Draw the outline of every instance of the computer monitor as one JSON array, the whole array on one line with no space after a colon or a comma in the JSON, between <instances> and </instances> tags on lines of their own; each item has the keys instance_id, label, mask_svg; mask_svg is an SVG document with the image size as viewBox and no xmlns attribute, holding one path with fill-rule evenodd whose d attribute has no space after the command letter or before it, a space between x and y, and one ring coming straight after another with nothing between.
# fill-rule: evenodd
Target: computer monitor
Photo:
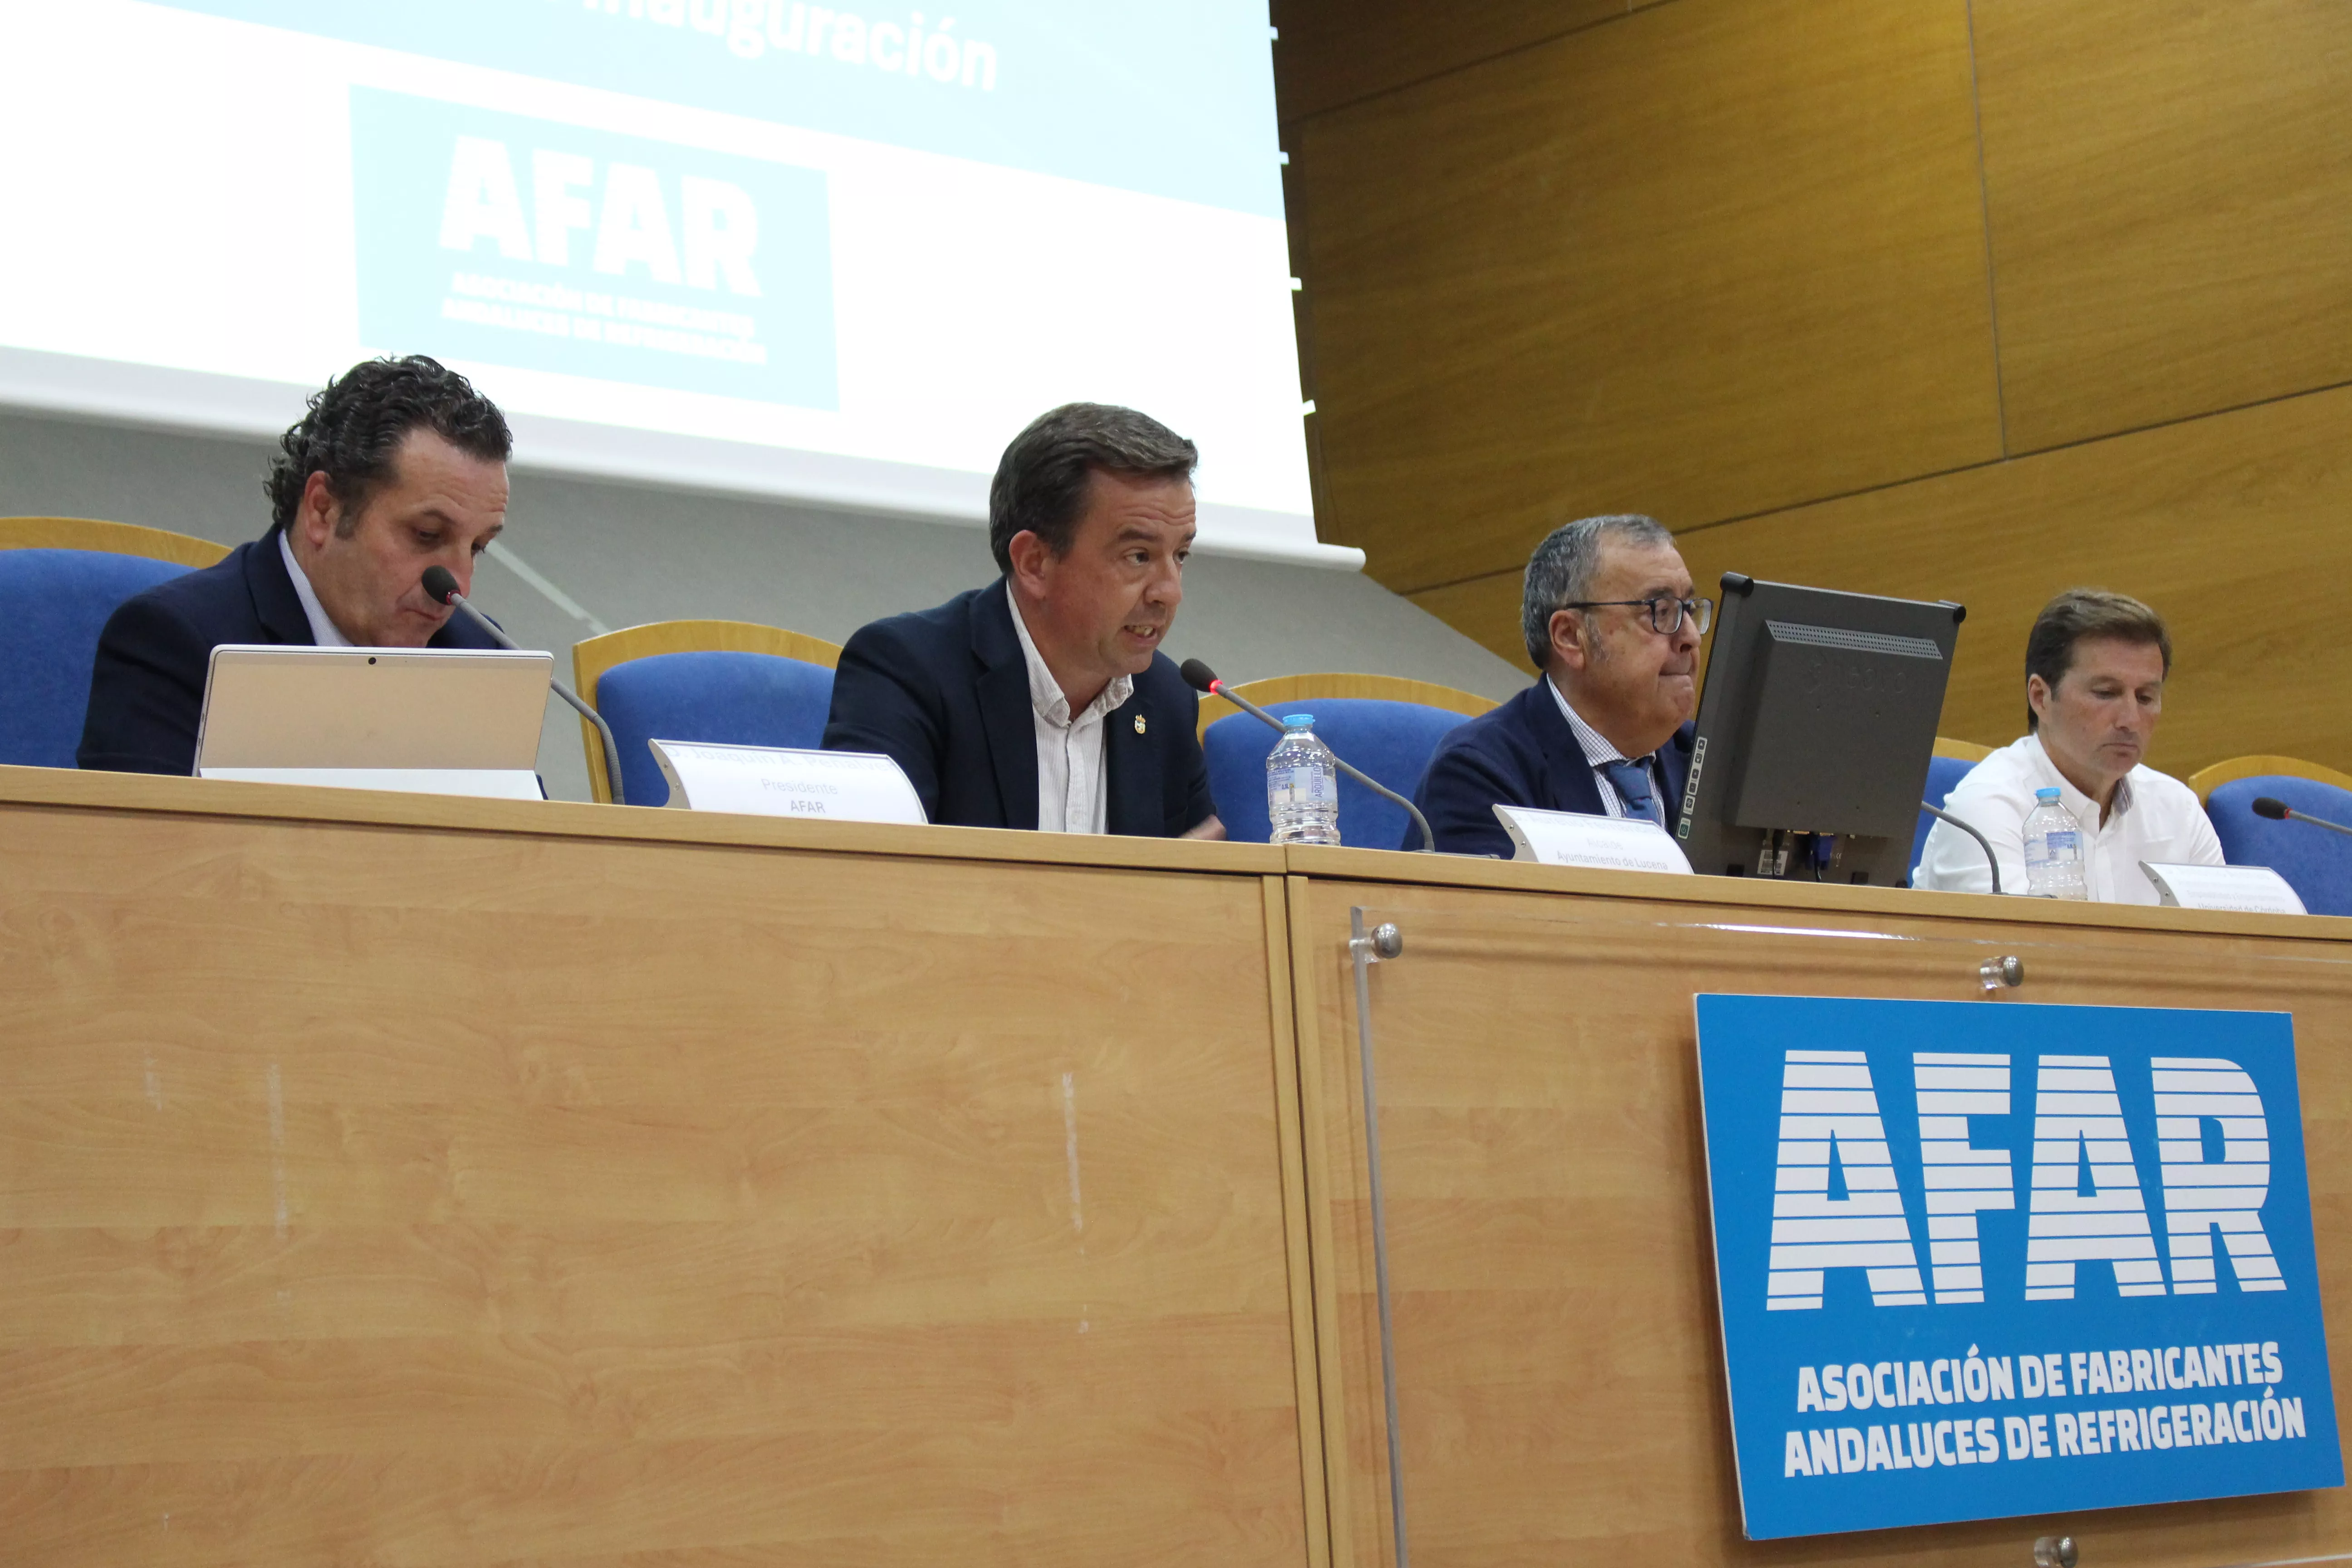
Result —
<instances>
[{"instance_id":1,"label":"computer monitor","mask_svg":"<svg viewBox=\"0 0 2352 1568\"><path fill-rule=\"evenodd\" d=\"M1692 763L1675 832L1695 871L1894 886L1905 877L1963 606L1948 602L1927 603L1766 582L1727 573L1696 722Z\"/></svg>"}]
</instances>

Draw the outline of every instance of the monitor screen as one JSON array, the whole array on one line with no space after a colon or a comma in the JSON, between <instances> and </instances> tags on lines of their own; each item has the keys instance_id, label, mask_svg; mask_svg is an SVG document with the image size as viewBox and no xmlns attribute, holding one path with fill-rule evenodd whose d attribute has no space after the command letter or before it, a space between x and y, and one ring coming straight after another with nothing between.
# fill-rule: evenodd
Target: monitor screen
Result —
<instances>
[{"instance_id":1,"label":"monitor screen","mask_svg":"<svg viewBox=\"0 0 2352 1568\"><path fill-rule=\"evenodd\" d=\"M0 260L0 402L258 434L284 428L324 379L365 355L426 352L466 371L515 418L519 464L969 520L984 515L986 481L1010 436L1046 407L1081 398L1136 405L1199 442L1203 542L1315 556L1265 0L1144 5L1051 0L835 6L785 0L221 0L203 3L0 0L0 50L12 68L0 105L0 200L12 221Z\"/></svg>"}]
</instances>

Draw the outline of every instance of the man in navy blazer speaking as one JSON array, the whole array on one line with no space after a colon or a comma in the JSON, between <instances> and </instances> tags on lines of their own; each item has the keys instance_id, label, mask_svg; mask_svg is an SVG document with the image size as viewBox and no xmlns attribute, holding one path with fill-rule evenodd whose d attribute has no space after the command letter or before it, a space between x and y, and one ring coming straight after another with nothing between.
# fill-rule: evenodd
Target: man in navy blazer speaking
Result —
<instances>
[{"instance_id":1,"label":"man in navy blazer speaking","mask_svg":"<svg viewBox=\"0 0 2352 1568\"><path fill-rule=\"evenodd\" d=\"M1194 445L1140 412L1101 405L1071 404L1041 416L1007 447L990 488L990 545L1003 576L932 609L875 621L853 635L840 655L824 743L827 749L887 754L905 771L933 824L1099 834L1223 838L1197 735L1198 699L1160 648L1182 597L1181 572L1195 533Z\"/></svg>"},{"instance_id":2,"label":"man in navy blazer speaking","mask_svg":"<svg viewBox=\"0 0 2352 1568\"><path fill-rule=\"evenodd\" d=\"M362 363L311 398L306 416L287 432L265 487L274 508L271 529L212 566L161 584L119 605L101 633L78 760L80 768L185 774L193 771L211 650L222 644L488 648L489 637L423 593L420 577L430 565L446 565L469 593L474 561L504 525L510 435L500 411L457 374L423 356Z\"/></svg>"},{"instance_id":3,"label":"man in navy blazer speaking","mask_svg":"<svg viewBox=\"0 0 2352 1568\"><path fill-rule=\"evenodd\" d=\"M1415 792L1441 852L1510 857L1514 847L1492 808L1497 804L1620 817L1643 816L1666 827L1676 815L1690 766L1697 647L1711 617L1712 601L1695 597L1691 579L1667 530L1647 516L1622 514L1583 519L1557 529L1536 548L1525 574L1521 625L1529 657L1542 675L1530 689L1446 735Z\"/></svg>"}]
</instances>

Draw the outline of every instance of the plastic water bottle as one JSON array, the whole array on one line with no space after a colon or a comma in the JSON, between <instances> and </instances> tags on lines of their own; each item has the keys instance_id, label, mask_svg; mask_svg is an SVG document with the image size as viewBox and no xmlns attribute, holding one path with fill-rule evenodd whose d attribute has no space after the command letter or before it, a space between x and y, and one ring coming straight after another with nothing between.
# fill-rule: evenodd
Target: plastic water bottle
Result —
<instances>
[{"instance_id":1,"label":"plastic water bottle","mask_svg":"<svg viewBox=\"0 0 2352 1568\"><path fill-rule=\"evenodd\" d=\"M2083 866L2080 826L2073 814L2061 804L2061 791L2053 786L2037 790L2037 806L2026 818L2023 831L2029 896L2087 901L2088 892Z\"/></svg>"},{"instance_id":2,"label":"plastic water bottle","mask_svg":"<svg viewBox=\"0 0 2352 1568\"><path fill-rule=\"evenodd\" d=\"M1333 754L1314 733L1312 714L1285 715L1285 732L1266 759L1268 812L1274 843L1339 845L1341 841L1338 826L1338 773Z\"/></svg>"}]
</instances>

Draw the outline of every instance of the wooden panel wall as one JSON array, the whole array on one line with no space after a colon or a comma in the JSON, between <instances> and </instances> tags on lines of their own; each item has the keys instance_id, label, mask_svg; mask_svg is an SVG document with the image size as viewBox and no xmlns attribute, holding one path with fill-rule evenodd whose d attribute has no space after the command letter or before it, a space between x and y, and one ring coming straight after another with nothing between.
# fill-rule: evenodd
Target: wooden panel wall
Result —
<instances>
[{"instance_id":1,"label":"wooden panel wall","mask_svg":"<svg viewBox=\"0 0 2352 1568\"><path fill-rule=\"evenodd\" d=\"M2143 593L2173 620L2182 664L2155 760L2174 771L2254 750L2352 766L2352 730L2318 712L2351 694L2328 588L2348 483L2337 458L2352 348L2352 10L2332 0L2092 0L2064 7L2018 0L1661 0L1607 16L1573 5L1539 16L1504 0L1383 25L1332 0L1286 0L1277 49L1324 537L1365 548L1373 575L1517 663L1518 569L1549 526L1599 510L1645 510L1684 534L1692 567L1958 599L1971 606L1946 731L1994 743L2016 733L2023 630L2050 591L2088 581Z\"/></svg>"},{"instance_id":2,"label":"wooden panel wall","mask_svg":"<svg viewBox=\"0 0 2352 1568\"><path fill-rule=\"evenodd\" d=\"M1375 552L1383 582L1406 591L1517 565L1547 527L1598 507L1717 517L1997 457L2000 441L1963 8L1859 0L1675 0L1303 123L1294 154L1304 188L1328 534Z\"/></svg>"},{"instance_id":3,"label":"wooden panel wall","mask_svg":"<svg viewBox=\"0 0 2352 1568\"><path fill-rule=\"evenodd\" d=\"M1979 0L1974 8L1982 84L1986 182L1992 212L2005 398L2011 450L2028 451L2352 380L2352 16L2336 0L2118 0L2063 6L2022 0Z\"/></svg>"},{"instance_id":4,"label":"wooden panel wall","mask_svg":"<svg viewBox=\"0 0 2352 1568\"><path fill-rule=\"evenodd\" d=\"M1463 0L1437 7L1416 0L1360 0L1343 5L1275 0L1271 9L1282 46L1281 111L1291 120L1335 109L1407 83L1480 62L1517 47L1545 42L1657 0Z\"/></svg>"}]
</instances>

